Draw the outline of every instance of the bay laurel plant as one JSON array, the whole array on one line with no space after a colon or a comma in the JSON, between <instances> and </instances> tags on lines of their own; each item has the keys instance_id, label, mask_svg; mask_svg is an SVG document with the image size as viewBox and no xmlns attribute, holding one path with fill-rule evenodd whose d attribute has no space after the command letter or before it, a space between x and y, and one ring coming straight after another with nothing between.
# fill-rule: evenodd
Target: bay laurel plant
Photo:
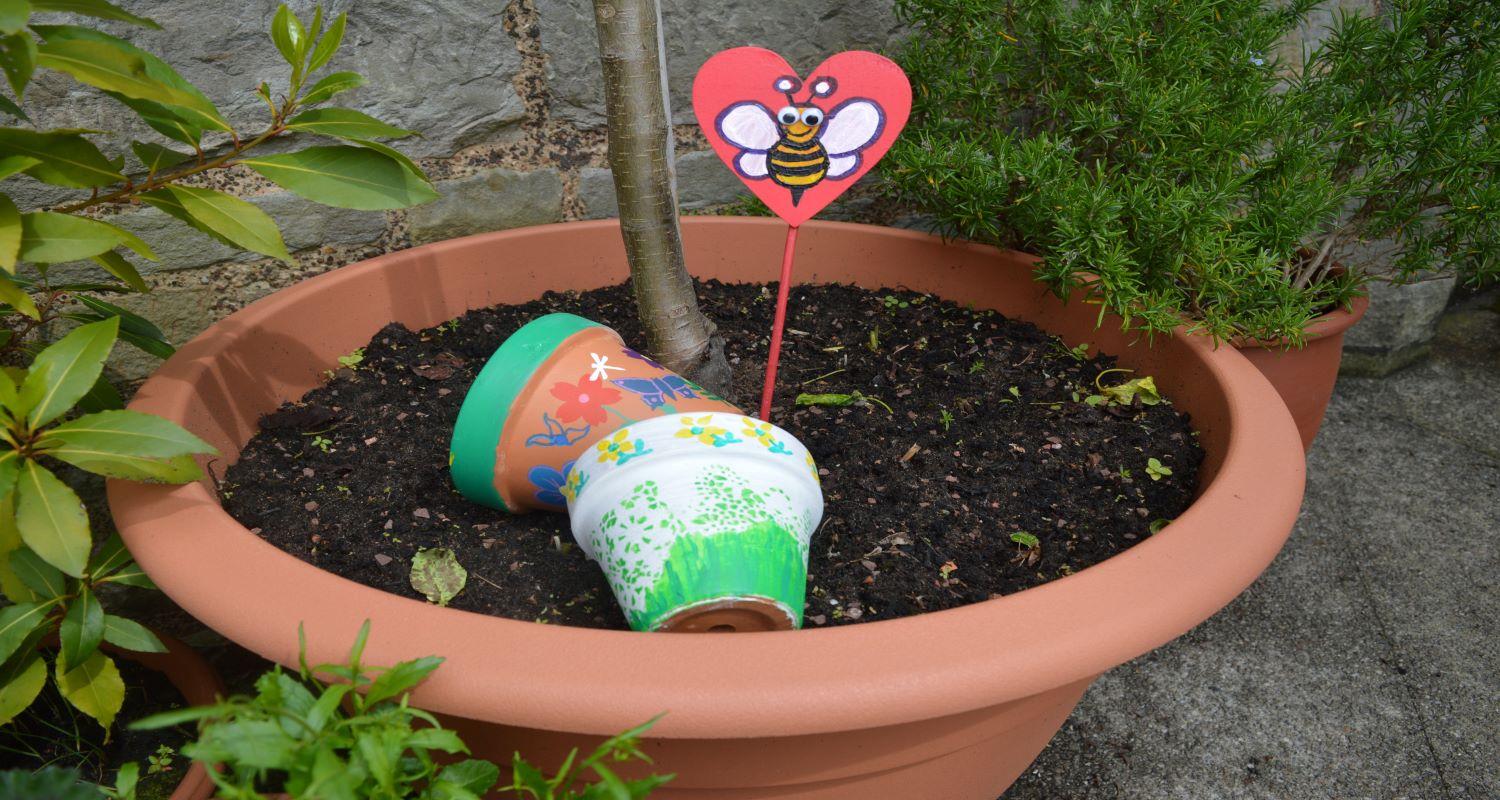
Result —
<instances>
[{"instance_id":1,"label":"bay laurel plant","mask_svg":"<svg viewBox=\"0 0 1500 800\"><path fill-rule=\"evenodd\" d=\"M283 5L271 20L270 42L286 60L290 73L284 88L245 87L264 100L268 118L263 129L249 135L235 129L208 98L161 59L120 38L82 25L36 23L32 13L57 12L154 28L158 24L100 0L0 0L0 64L14 99L0 91L0 112L15 119L0 132L0 301L0 587L9 603L0 608L0 725L30 706L50 676L64 697L108 730L122 705L125 689L113 660L98 648L103 641L125 650L161 651L162 644L147 628L103 609L108 585L152 586L105 521L93 520L65 478L68 469L127 480L181 483L203 478L192 456L214 452L208 444L166 420L121 408L121 395L104 377L103 366L118 338L161 358L174 352L157 325L111 301L150 288L131 258L155 260L151 244L112 222L111 210L143 203L226 245L290 261L276 222L255 205L204 185L205 173L241 167L311 201L365 211L404 207L436 197L426 178L412 161L379 140L411 134L351 109L323 106L341 92L365 83L357 73L327 70L343 39L346 16L326 21L320 8L307 26ZM21 101L36 70L56 71L121 103L159 135L162 141L135 141L128 154L107 155L89 138L100 131L30 128ZM9 190L20 174L77 194L47 210L20 210ZM259 147L296 133L339 141L263 155Z\"/></svg>"},{"instance_id":2,"label":"bay laurel plant","mask_svg":"<svg viewBox=\"0 0 1500 800\"><path fill-rule=\"evenodd\" d=\"M469 752L459 736L428 713L409 705L409 693L443 663L442 657L423 657L378 670L361 663L371 624L363 624L345 663L308 666L301 629L302 654L296 676L275 667L257 680L254 695L230 698L214 705L167 712L136 722L132 728L152 729L199 721L199 738L181 749L194 760L224 767L210 773L223 800L263 800L267 791L285 792L295 800L478 800L493 791L534 800L637 800L671 779L669 774L626 780L610 766L627 761L651 762L639 748L639 739L651 722L606 740L585 757L574 750L551 777L516 754L511 765L511 782L501 787L501 767L484 759L456 758ZM130 797L129 786L115 788L117 796ZM325 684L318 675L330 676L336 680Z\"/></svg>"},{"instance_id":3,"label":"bay laurel plant","mask_svg":"<svg viewBox=\"0 0 1500 800\"><path fill-rule=\"evenodd\" d=\"M1395 237L1397 277L1411 278L1436 268L1460 269L1477 282L1496 275L1497 143L1494 135L1500 5L1463 0L1394 0L1383 17L1340 16L1328 41L1301 60L1280 58L1318 0L1137 0L899 0L898 7L915 32L901 59L916 86L913 123L894 148L886 172L898 194L932 215L947 233L1042 255L1038 276L1063 296L1082 289L1088 300L1146 330L1165 331L1183 323L1221 339L1239 336L1298 344L1309 319L1350 301L1375 265L1357 262L1350 246L1372 238Z\"/></svg>"}]
</instances>

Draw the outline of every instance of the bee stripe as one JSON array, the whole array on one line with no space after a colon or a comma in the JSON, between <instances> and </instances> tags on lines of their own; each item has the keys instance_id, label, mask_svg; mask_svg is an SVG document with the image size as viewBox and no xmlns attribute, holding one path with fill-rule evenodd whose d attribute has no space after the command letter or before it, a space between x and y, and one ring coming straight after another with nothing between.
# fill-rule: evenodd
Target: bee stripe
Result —
<instances>
[{"instance_id":1,"label":"bee stripe","mask_svg":"<svg viewBox=\"0 0 1500 800\"><path fill-rule=\"evenodd\" d=\"M811 186L821 181L824 176L825 171L821 169L815 173L808 175L788 175L782 172L775 177L778 184L789 186Z\"/></svg>"},{"instance_id":2,"label":"bee stripe","mask_svg":"<svg viewBox=\"0 0 1500 800\"><path fill-rule=\"evenodd\" d=\"M820 148L819 143L812 143L805 147L794 147L783 143L778 145L775 149L780 153L804 155L816 153Z\"/></svg>"},{"instance_id":3,"label":"bee stripe","mask_svg":"<svg viewBox=\"0 0 1500 800\"><path fill-rule=\"evenodd\" d=\"M789 163L774 160L770 163L775 167L774 171L779 175L796 176L818 174L826 171L827 165L825 160Z\"/></svg>"}]
</instances>

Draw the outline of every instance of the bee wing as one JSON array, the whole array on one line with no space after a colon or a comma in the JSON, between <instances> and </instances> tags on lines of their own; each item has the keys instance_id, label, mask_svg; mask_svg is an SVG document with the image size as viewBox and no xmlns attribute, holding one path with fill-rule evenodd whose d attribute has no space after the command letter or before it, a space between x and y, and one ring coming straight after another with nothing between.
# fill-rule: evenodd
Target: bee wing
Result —
<instances>
[{"instance_id":1,"label":"bee wing","mask_svg":"<svg viewBox=\"0 0 1500 800\"><path fill-rule=\"evenodd\" d=\"M769 109L757 102L747 101L732 105L719 114L716 123L717 132L728 142L743 150L764 152L776 144L780 137L780 133Z\"/></svg>"},{"instance_id":2,"label":"bee wing","mask_svg":"<svg viewBox=\"0 0 1500 800\"><path fill-rule=\"evenodd\" d=\"M867 147L879 137L884 127L884 115L879 105L868 99L856 98L845 101L830 112L819 140L831 157L847 156Z\"/></svg>"},{"instance_id":3,"label":"bee wing","mask_svg":"<svg viewBox=\"0 0 1500 800\"><path fill-rule=\"evenodd\" d=\"M857 168L861 160L859 154L855 152L844 155L830 157L827 174L828 178L836 179L852 172Z\"/></svg>"},{"instance_id":4,"label":"bee wing","mask_svg":"<svg viewBox=\"0 0 1500 800\"><path fill-rule=\"evenodd\" d=\"M740 174L745 177L754 179L765 178L768 174L767 153L763 151L747 152L740 153L736 160L736 167Z\"/></svg>"}]
</instances>

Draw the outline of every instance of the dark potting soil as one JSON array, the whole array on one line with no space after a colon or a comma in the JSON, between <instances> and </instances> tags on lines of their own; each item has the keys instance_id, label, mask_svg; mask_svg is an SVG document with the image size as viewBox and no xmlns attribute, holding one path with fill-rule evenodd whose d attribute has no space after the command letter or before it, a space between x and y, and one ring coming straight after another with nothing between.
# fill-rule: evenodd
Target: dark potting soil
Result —
<instances>
[{"instance_id":1,"label":"dark potting soil","mask_svg":"<svg viewBox=\"0 0 1500 800\"><path fill-rule=\"evenodd\" d=\"M1113 358L1075 352L1032 324L906 291L828 285L797 287L792 296L774 420L808 445L820 468L826 500L825 517L812 542L806 617L808 626L850 624L946 609L1016 592L1094 565L1141 541L1191 504L1202 454L1186 418L1169 404L1089 405L1097 375L1116 366ZM235 518L278 547L325 570L399 595L421 597L409 584L410 559L420 548L450 547L470 575L452 607L518 619L593 627L626 628L601 572L572 544L565 514L511 516L463 500L447 474L449 436L465 391L492 351L520 325L546 312L567 311L613 326L629 344L644 342L627 285L583 293L549 294L535 302L477 310L436 328L416 332L389 325L321 387L267 417L221 485L224 506ZM698 288L704 311L717 323L736 373L729 397L747 410L757 407L773 307L772 287L708 282ZM797 405L798 394L855 395L868 398L850 405ZM1104 387L1137 377L1117 370L1102 377ZM1153 457L1171 474L1147 467Z\"/></svg>"},{"instance_id":2,"label":"dark potting soil","mask_svg":"<svg viewBox=\"0 0 1500 800\"><path fill-rule=\"evenodd\" d=\"M122 657L113 658L126 687L124 703L107 741L103 726L70 705L58 691L53 681L48 680L35 702L28 709L0 729L0 769L15 768L33 770L48 766L78 769L85 781L113 787L118 767L133 761L140 766L137 800L161 800L169 797L180 783L191 762L179 752L182 745L195 738L192 725L142 731L128 730L129 723L151 715L187 706L183 696L165 675ZM166 756L160 768L153 772L149 758Z\"/></svg>"}]
</instances>

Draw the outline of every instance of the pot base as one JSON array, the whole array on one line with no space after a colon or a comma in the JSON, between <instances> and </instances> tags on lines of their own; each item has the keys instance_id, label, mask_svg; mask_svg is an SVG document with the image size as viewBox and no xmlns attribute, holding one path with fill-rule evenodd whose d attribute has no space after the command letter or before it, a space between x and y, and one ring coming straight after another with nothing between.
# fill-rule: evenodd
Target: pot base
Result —
<instances>
[{"instance_id":1,"label":"pot base","mask_svg":"<svg viewBox=\"0 0 1500 800\"><path fill-rule=\"evenodd\" d=\"M733 598L713 601L683 609L664 620L656 630L660 632L685 633L718 633L757 632L794 629L794 621L779 604L766 599L754 598Z\"/></svg>"}]
</instances>

